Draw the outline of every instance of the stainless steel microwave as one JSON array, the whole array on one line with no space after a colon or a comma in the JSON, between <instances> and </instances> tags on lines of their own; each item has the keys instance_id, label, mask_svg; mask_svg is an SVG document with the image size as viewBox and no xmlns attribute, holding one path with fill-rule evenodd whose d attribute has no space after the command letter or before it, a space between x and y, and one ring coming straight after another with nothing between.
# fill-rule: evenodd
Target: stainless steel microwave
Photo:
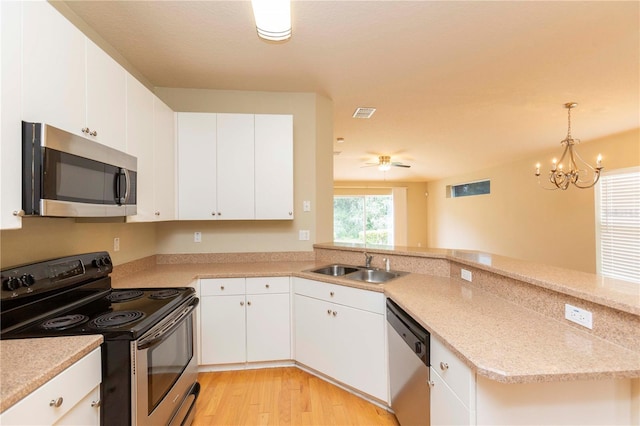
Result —
<instances>
[{"instance_id":1,"label":"stainless steel microwave","mask_svg":"<svg viewBox=\"0 0 640 426\"><path fill-rule=\"evenodd\" d=\"M34 123L22 122L22 205L25 215L53 216L58 217L106 217L135 215L137 211L136 205L137 183L137 159L130 155L82 137L43 123Z\"/></svg>"}]
</instances>

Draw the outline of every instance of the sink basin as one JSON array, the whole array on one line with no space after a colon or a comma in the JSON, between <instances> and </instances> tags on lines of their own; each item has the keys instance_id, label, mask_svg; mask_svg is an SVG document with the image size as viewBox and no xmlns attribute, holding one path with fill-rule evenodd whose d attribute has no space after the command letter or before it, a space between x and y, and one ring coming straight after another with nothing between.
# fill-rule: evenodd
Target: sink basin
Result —
<instances>
[{"instance_id":1,"label":"sink basin","mask_svg":"<svg viewBox=\"0 0 640 426\"><path fill-rule=\"evenodd\" d=\"M372 283L383 283L406 274L404 273L389 271L374 269L360 269L351 273L347 276L345 278Z\"/></svg>"},{"instance_id":2,"label":"sink basin","mask_svg":"<svg viewBox=\"0 0 640 426\"><path fill-rule=\"evenodd\" d=\"M311 272L325 275L334 276L343 276L360 270L356 267L348 266L345 265L335 264L331 265L325 267L313 270Z\"/></svg>"}]
</instances>

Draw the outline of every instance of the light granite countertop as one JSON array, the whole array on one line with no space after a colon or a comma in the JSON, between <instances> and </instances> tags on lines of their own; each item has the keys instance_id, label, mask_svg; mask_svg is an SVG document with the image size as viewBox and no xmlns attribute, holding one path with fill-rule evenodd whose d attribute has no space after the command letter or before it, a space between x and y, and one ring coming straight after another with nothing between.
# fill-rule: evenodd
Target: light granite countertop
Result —
<instances>
[{"instance_id":1,"label":"light granite countertop","mask_svg":"<svg viewBox=\"0 0 640 426\"><path fill-rule=\"evenodd\" d=\"M83 336L56 337L32 339L0 340L0 413L4 411L56 376L96 348L100 346L103 341L102 335L87 335Z\"/></svg>"},{"instance_id":2,"label":"light granite countertop","mask_svg":"<svg viewBox=\"0 0 640 426\"><path fill-rule=\"evenodd\" d=\"M113 281L114 288L186 286L194 283L197 278L249 277L254 276L294 276L385 293L395 301L477 373L501 383L517 383L615 378L640 378L640 354L547 317L476 288L464 285L460 280L413 273L384 284L373 284L305 272L328 262L302 262L280 262L156 265L150 269Z\"/></svg>"}]
</instances>

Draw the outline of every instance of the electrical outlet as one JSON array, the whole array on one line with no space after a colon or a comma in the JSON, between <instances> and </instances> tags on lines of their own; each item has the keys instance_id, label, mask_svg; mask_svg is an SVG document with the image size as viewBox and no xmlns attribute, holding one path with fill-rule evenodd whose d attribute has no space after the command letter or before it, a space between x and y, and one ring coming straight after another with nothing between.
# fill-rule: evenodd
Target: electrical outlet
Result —
<instances>
[{"instance_id":1,"label":"electrical outlet","mask_svg":"<svg viewBox=\"0 0 640 426\"><path fill-rule=\"evenodd\" d=\"M120 250L120 239L117 237L115 237L113 243L113 248L114 252L116 252Z\"/></svg>"},{"instance_id":2,"label":"electrical outlet","mask_svg":"<svg viewBox=\"0 0 640 426\"><path fill-rule=\"evenodd\" d=\"M309 201L303 201L303 211L308 212L312 211L311 210L311 202Z\"/></svg>"},{"instance_id":3,"label":"electrical outlet","mask_svg":"<svg viewBox=\"0 0 640 426\"><path fill-rule=\"evenodd\" d=\"M196 243L200 243L202 240L202 236L201 232L194 232L194 242Z\"/></svg>"},{"instance_id":4,"label":"electrical outlet","mask_svg":"<svg viewBox=\"0 0 640 426\"><path fill-rule=\"evenodd\" d=\"M593 326L592 312L567 304L565 304L565 318L568 320L583 326L592 330Z\"/></svg>"},{"instance_id":5,"label":"electrical outlet","mask_svg":"<svg viewBox=\"0 0 640 426\"><path fill-rule=\"evenodd\" d=\"M472 281L472 272L468 270L464 269L461 269L461 278L470 282Z\"/></svg>"},{"instance_id":6,"label":"electrical outlet","mask_svg":"<svg viewBox=\"0 0 640 426\"><path fill-rule=\"evenodd\" d=\"M310 231L308 230L300 230L299 233L299 240L305 240L305 241L310 239Z\"/></svg>"}]
</instances>

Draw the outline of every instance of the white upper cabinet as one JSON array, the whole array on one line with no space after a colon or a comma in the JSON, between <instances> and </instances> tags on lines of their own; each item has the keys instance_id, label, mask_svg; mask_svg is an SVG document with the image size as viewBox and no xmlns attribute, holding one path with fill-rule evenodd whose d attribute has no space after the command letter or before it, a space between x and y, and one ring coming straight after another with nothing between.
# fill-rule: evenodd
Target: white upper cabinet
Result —
<instances>
[{"instance_id":1,"label":"white upper cabinet","mask_svg":"<svg viewBox=\"0 0 640 426\"><path fill-rule=\"evenodd\" d=\"M21 2L15 2L1 1L0 6L0 63L1 67L0 72L1 81L0 116L1 141L0 148L0 229L16 229L21 227L21 218L19 214L22 208L21 193L21 100L20 92L21 84L21 63L20 59L22 54L21 39Z\"/></svg>"},{"instance_id":2,"label":"white upper cabinet","mask_svg":"<svg viewBox=\"0 0 640 426\"><path fill-rule=\"evenodd\" d=\"M255 203L256 217L263 219L293 219L293 119L292 115L255 115Z\"/></svg>"},{"instance_id":3,"label":"white upper cabinet","mask_svg":"<svg viewBox=\"0 0 640 426\"><path fill-rule=\"evenodd\" d=\"M293 144L292 115L221 114L207 113L178 113L178 220L195 220L216 219L220 220L283 219L293 219Z\"/></svg>"},{"instance_id":4,"label":"white upper cabinet","mask_svg":"<svg viewBox=\"0 0 640 426\"><path fill-rule=\"evenodd\" d=\"M23 120L30 122L43 122L83 136L82 129L86 127L86 99L85 36L47 2L21 2L23 9L23 94Z\"/></svg>"},{"instance_id":5,"label":"white upper cabinet","mask_svg":"<svg viewBox=\"0 0 640 426\"><path fill-rule=\"evenodd\" d=\"M137 215L127 217L127 221L141 222L139 221L155 221L155 204L154 197L156 184L154 177L155 164L153 135L154 131L154 95L143 85L131 76L127 76L127 106L126 110L127 136L127 152L137 158Z\"/></svg>"},{"instance_id":6,"label":"white upper cabinet","mask_svg":"<svg viewBox=\"0 0 640 426\"><path fill-rule=\"evenodd\" d=\"M218 213L221 219L232 220L255 219L254 184L254 116L250 114L217 114L217 160L216 164L217 172L217 201Z\"/></svg>"},{"instance_id":7,"label":"white upper cabinet","mask_svg":"<svg viewBox=\"0 0 640 426\"><path fill-rule=\"evenodd\" d=\"M47 1L23 2L23 62L22 119L31 122L43 122L76 134L81 135L116 149L124 150L126 143L126 71L57 11Z\"/></svg>"},{"instance_id":8,"label":"white upper cabinet","mask_svg":"<svg viewBox=\"0 0 640 426\"><path fill-rule=\"evenodd\" d=\"M122 151L126 150L126 82L127 72L114 60L91 41L86 39L86 90L87 94L86 103L86 127L85 136L89 133L89 137L103 144Z\"/></svg>"},{"instance_id":9,"label":"white upper cabinet","mask_svg":"<svg viewBox=\"0 0 640 426\"><path fill-rule=\"evenodd\" d=\"M204 113L178 113L178 220L200 220L215 219L217 215L216 174L216 114Z\"/></svg>"},{"instance_id":10,"label":"white upper cabinet","mask_svg":"<svg viewBox=\"0 0 640 426\"><path fill-rule=\"evenodd\" d=\"M154 216L156 220L161 221L174 220L176 217L176 177L175 171L176 141L176 113L169 107L156 97L154 96L153 108L154 112L153 140L154 150L154 180L155 184L154 197Z\"/></svg>"}]
</instances>

